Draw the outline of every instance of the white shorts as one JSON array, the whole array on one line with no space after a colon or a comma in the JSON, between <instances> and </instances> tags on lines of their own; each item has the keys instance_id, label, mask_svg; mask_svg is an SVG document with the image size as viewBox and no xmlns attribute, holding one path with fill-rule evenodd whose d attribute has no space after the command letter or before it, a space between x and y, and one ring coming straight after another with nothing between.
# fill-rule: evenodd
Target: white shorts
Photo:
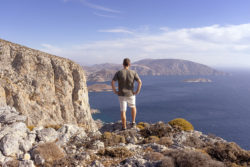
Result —
<instances>
[{"instance_id":1,"label":"white shorts","mask_svg":"<svg viewBox=\"0 0 250 167\"><path fill-rule=\"evenodd\" d=\"M136 100L135 95L132 96L128 96L130 97L124 96L117 96L119 97L120 105L120 111L126 111L127 109L127 104L130 108L135 107L135 98Z\"/></svg>"}]
</instances>

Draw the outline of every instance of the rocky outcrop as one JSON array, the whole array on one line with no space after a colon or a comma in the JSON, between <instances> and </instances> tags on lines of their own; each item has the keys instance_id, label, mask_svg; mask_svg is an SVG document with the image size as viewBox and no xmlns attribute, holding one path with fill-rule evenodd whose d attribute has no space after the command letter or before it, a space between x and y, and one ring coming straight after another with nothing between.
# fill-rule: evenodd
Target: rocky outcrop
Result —
<instances>
[{"instance_id":1,"label":"rocky outcrop","mask_svg":"<svg viewBox=\"0 0 250 167\"><path fill-rule=\"evenodd\" d=\"M103 166L120 167L134 166L147 167L170 167L185 166L223 167L250 166L250 152L242 149L237 144L228 142L219 137L206 135L201 132L193 130L185 131L180 128L182 125L173 125L162 122L151 124L143 122L138 123L134 129L128 121L126 130L121 130L122 126L121 121L103 124L98 131L92 132L85 132L83 128L72 124L65 124L59 127L36 127L26 126L23 121L14 121L7 124L8 120L2 119L0 130L0 166L21 166L25 167L44 166L59 166L63 167L68 166L99 167ZM21 116L12 108L7 106L0 108L0 114L7 114L15 113L14 117Z\"/></svg>"},{"instance_id":2,"label":"rocky outcrop","mask_svg":"<svg viewBox=\"0 0 250 167\"><path fill-rule=\"evenodd\" d=\"M67 59L55 56L2 40L0 40L0 107L6 104L10 106L15 107L17 111L23 115L27 116L26 125L59 125L67 123L76 124L80 124L87 130L96 130L96 126L91 116L88 99L88 95L85 76L81 66Z\"/></svg>"},{"instance_id":3,"label":"rocky outcrop","mask_svg":"<svg viewBox=\"0 0 250 167\"><path fill-rule=\"evenodd\" d=\"M14 164L18 164L25 167L34 166L34 163L38 165L42 165L47 161L55 160L64 157L64 152L61 148L65 147L72 137L76 138L80 140L87 138L87 134L84 128L73 124L65 124L54 129L56 127L50 127L36 126L38 127L28 126L25 124L26 116L22 115L15 110L15 108L9 106L0 107L0 165L6 166L10 166ZM97 131L93 131L90 133L100 133Z\"/></svg>"}]
</instances>

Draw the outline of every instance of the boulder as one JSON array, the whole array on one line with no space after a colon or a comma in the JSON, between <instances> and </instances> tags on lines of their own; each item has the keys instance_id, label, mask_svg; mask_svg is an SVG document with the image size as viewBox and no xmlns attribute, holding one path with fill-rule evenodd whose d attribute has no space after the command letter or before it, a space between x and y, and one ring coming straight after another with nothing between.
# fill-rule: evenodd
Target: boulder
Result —
<instances>
[{"instance_id":1,"label":"boulder","mask_svg":"<svg viewBox=\"0 0 250 167\"><path fill-rule=\"evenodd\" d=\"M58 139L57 144L59 145L63 145L67 144L67 143L70 139L72 137L76 137L80 139L86 138L87 136L84 130L84 128L76 126L77 125L64 124L66 125L64 125L57 131L58 133Z\"/></svg>"},{"instance_id":2,"label":"boulder","mask_svg":"<svg viewBox=\"0 0 250 167\"><path fill-rule=\"evenodd\" d=\"M58 137L58 133L55 129L51 128L45 128L37 132L38 139L41 141L46 142L51 142L55 141Z\"/></svg>"},{"instance_id":3,"label":"boulder","mask_svg":"<svg viewBox=\"0 0 250 167\"><path fill-rule=\"evenodd\" d=\"M0 46L1 50L0 59L0 84L2 88L0 90L0 103L6 104L16 108L18 112L27 117L27 126L38 126L40 125L45 126L50 124L55 125L68 123L73 124L81 124L85 130L92 131L98 130L97 129L96 125L91 116L89 103L88 102L88 94L85 75L81 66L67 59L55 56L36 50L32 49L0 39Z\"/></svg>"},{"instance_id":4,"label":"boulder","mask_svg":"<svg viewBox=\"0 0 250 167\"><path fill-rule=\"evenodd\" d=\"M0 108L0 123L3 124L9 124L17 122L25 122L27 117L23 115L20 115L15 109L15 108L8 106L3 106L1 107Z\"/></svg>"},{"instance_id":5,"label":"boulder","mask_svg":"<svg viewBox=\"0 0 250 167\"><path fill-rule=\"evenodd\" d=\"M4 155L7 156L15 156L19 151L19 140L21 140L20 136L13 134L8 134L4 136L1 140L0 144L0 148Z\"/></svg>"},{"instance_id":6,"label":"boulder","mask_svg":"<svg viewBox=\"0 0 250 167\"><path fill-rule=\"evenodd\" d=\"M25 161L20 161L18 165L20 167L35 167L35 166L32 160L23 160Z\"/></svg>"},{"instance_id":7,"label":"boulder","mask_svg":"<svg viewBox=\"0 0 250 167\"><path fill-rule=\"evenodd\" d=\"M23 137L23 138L27 136L28 129L27 128L26 124L22 122L17 122L10 125L7 125L3 126L0 130L0 139L7 134L15 134L15 135Z\"/></svg>"},{"instance_id":8,"label":"boulder","mask_svg":"<svg viewBox=\"0 0 250 167\"><path fill-rule=\"evenodd\" d=\"M35 143L36 135L36 134L29 133L28 136L19 142L20 143L19 147L21 151L26 152L27 152L32 148L34 143Z\"/></svg>"},{"instance_id":9,"label":"boulder","mask_svg":"<svg viewBox=\"0 0 250 167\"><path fill-rule=\"evenodd\" d=\"M98 149L103 149L105 147L103 142L99 141L101 140L96 140L93 144L91 148L93 149L100 150Z\"/></svg>"}]
</instances>

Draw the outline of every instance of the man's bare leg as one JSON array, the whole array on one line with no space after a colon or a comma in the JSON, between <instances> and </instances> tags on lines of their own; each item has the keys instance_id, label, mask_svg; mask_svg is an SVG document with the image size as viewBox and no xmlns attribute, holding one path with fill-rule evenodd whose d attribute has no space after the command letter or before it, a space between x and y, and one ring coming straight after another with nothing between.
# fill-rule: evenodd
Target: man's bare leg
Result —
<instances>
[{"instance_id":1,"label":"man's bare leg","mask_svg":"<svg viewBox=\"0 0 250 167\"><path fill-rule=\"evenodd\" d=\"M136 115L136 107L132 107L131 110L132 119L132 123L135 123Z\"/></svg>"},{"instance_id":2,"label":"man's bare leg","mask_svg":"<svg viewBox=\"0 0 250 167\"><path fill-rule=\"evenodd\" d=\"M126 111L121 111L121 115L122 125L125 130L126 128Z\"/></svg>"}]
</instances>

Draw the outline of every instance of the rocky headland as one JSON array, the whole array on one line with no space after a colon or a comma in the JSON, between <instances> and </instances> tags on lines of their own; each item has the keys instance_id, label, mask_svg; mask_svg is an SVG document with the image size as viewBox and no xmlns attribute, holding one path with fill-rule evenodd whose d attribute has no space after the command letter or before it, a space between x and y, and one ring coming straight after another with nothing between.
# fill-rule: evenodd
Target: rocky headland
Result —
<instances>
[{"instance_id":1,"label":"rocky headland","mask_svg":"<svg viewBox=\"0 0 250 167\"><path fill-rule=\"evenodd\" d=\"M226 73L219 71L205 65L197 63L191 61L176 59L146 59L138 61L132 63L131 69L137 71L138 74L142 76L160 76L179 75L190 76L194 75L198 76L199 75L205 76L216 75L226 75ZM118 64L114 64L106 63L105 64L101 64L90 66L86 66L82 67L86 70L87 76L87 80L93 82L101 82L110 81L114 75L116 71L122 69L122 65Z\"/></svg>"},{"instance_id":2,"label":"rocky headland","mask_svg":"<svg viewBox=\"0 0 250 167\"><path fill-rule=\"evenodd\" d=\"M208 83L212 82L212 80L205 78L196 78L194 79L188 79L184 80L184 82L191 83Z\"/></svg>"},{"instance_id":3,"label":"rocky headland","mask_svg":"<svg viewBox=\"0 0 250 167\"><path fill-rule=\"evenodd\" d=\"M95 121L92 118L88 101L88 94L84 72L80 66L69 60L54 56L5 41L0 40L0 134L0 166L7 167L67 167L140 167L231 167L250 166L250 152L241 148L236 144L212 135L207 135L195 130L191 123L181 118L175 119L169 122L159 122L152 124L141 122L133 129L128 121L128 130L121 130L121 122L109 123L104 123L99 120Z\"/></svg>"}]
</instances>

